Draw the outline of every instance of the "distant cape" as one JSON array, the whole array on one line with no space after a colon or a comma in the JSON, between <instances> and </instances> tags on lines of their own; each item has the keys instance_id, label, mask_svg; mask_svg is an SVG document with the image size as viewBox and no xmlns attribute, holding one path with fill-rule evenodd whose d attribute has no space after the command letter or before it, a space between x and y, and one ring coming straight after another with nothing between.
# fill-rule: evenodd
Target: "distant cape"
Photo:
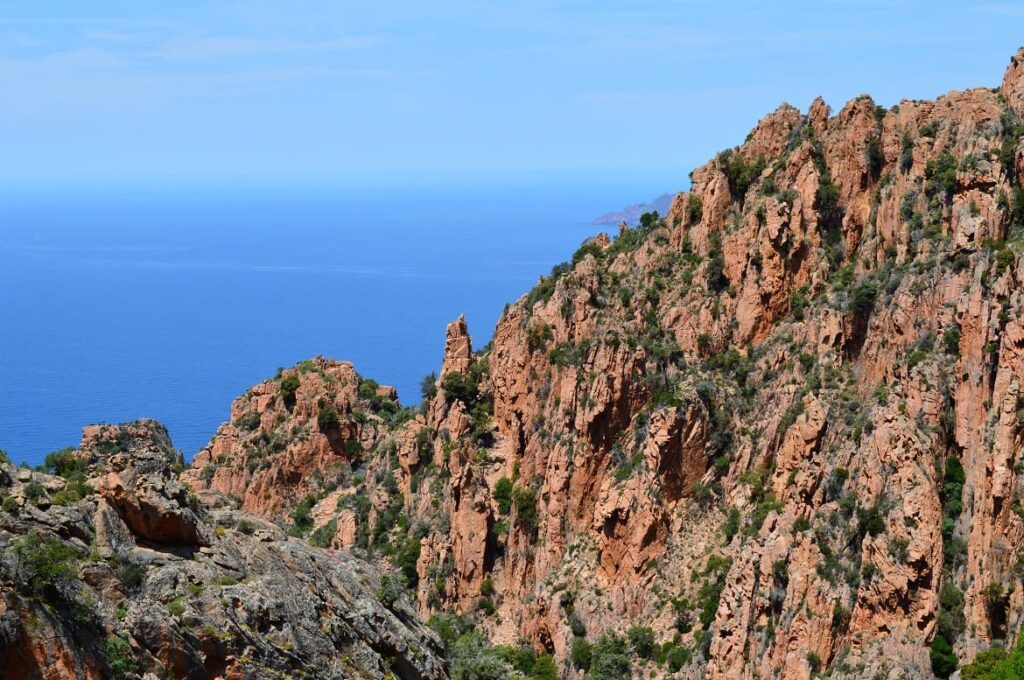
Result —
<instances>
[{"instance_id":1,"label":"distant cape","mask_svg":"<svg viewBox=\"0 0 1024 680\"><path fill-rule=\"evenodd\" d=\"M663 216L667 213L675 193L665 193L646 203L640 203L628 206L618 211L611 212L601 215L594 220L594 224L600 225L625 223L630 224L637 223L641 215L647 212L656 211Z\"/></svg>"}]
</instances>

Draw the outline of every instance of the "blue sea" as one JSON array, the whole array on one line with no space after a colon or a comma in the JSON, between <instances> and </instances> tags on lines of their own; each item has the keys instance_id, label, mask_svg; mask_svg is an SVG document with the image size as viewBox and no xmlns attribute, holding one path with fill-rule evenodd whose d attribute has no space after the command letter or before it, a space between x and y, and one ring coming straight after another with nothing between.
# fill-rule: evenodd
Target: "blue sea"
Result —
<instances>
[{"instance_id":1,"label":"blue sea","mask_svg":"<svg viewBox=\"0 0 1024 680\"><path fill-rule=\"evenodd\" d=\"M602 229L591 224L594 216L659 194L668 187L623 184L613 189L605 186L360 188L148 190L8 193L0 196L0 443L13 461L38 464L47 452L78 443L83 425L151 417L166 423L175 444L190 458L229 416L230 400L280 368L317 354L353 361L360 374L397 387L404 404L418 403L420 378L440 366L445 324L465 312L476 347L487 342L505 303L520 297L555 263L568 259L581 241Z\"/></svg>"}]
</instances>

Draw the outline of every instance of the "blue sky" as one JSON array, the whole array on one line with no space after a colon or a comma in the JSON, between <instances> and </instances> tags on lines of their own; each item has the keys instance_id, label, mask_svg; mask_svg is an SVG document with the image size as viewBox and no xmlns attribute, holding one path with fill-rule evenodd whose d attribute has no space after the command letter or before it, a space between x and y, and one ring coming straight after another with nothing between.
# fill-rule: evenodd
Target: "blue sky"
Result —
<instances>
[{"instance_id":1,"label":"blue sky","mask_svg":"<svg viewBox=\"0 0 1024 680\"><path fill-rule=\"evenodd\" d=\"M685 185L687 172L720 149L739 142L759 117L785 100L803 109L819 93L834 107L865 91L885 105L977 85L997 85L1011 52L1024 41L1024 4L1005 3L864 1L724 2L652 1L510 2L177 1L173 3L103 0L40 3L14 0L0 8L0 123L4 140L0 181L12 187L136 182L165 184L239 180L359 183L454 181L630 181L672 189Z\"/></svg>"}]
</instances>

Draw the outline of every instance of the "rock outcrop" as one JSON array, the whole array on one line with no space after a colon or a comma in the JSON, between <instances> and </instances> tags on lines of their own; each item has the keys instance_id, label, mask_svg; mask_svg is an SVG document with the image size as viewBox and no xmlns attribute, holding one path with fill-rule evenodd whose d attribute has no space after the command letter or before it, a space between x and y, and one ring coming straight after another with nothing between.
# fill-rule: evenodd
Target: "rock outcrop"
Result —
<instances>
[{"instance_id":1,"label":"rock outcrop","mask_svg":"<svg viewBox=\"0 0 1024 680\"><path fill-rule=\"evenodd\" d=\"M182 464L163 427L150 420L122 425L87 427L80 449L61 453L49 466L54 475L0 464L4 512L0 512L0 585L0 676L7 678L261 678L274 677L439 679L447 677L439 640L418 621L409 600L397 595L383 604L379 571L344 552L328 552L286 535L277 525L229 508L206 505L176 479Z\"/></svg>"}]
</instances>

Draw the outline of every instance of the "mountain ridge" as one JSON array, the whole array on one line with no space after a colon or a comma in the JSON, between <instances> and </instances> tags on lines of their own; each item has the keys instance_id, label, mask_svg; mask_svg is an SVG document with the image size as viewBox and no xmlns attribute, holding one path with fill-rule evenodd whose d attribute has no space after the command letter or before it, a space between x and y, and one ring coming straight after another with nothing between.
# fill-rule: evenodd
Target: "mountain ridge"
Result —
<instances>
[{"instance_id":1,"label":"mountain ridge","mask_svg":"<svg viewBox=\"0 0 1024 680\"><path fill-rule=\"evenodd\" d=\"M664 193L645 203L632 204L618 211L614 211L603 214L594 219L593 224L598 225L607 225L625 223L629 225L636 225L643 214L654 212L662 214L667 213L675 194L671 193Z\"/></svg>"},{"instance_id":2,"label":"mountain ridge","mask_svg":"<svg viewBox=\"0 0 1024 680\"><path fill-rule=\"evenodd\" d=\"M125 658L160 675L181 653L233 678L307 672L279 638L314 651L321 638L295 636L305 625L298 610L252 639L217 640L217 629L187 633L184 582L170 588L162 571L143 571L143 594L127 596L129 615L143 600L175 635L151 636L137 618L117 619L120 576L106 590L84 576L104 561L100 527L125 527L138 549L155 540L230 551L249 542L242 523L266 522L267 549L307 551L312 563L338 553L352 560L337 573L368 572L383 605L362 594L371 616L357 640L404 639L358 658L367 677L562 677L809 678L948 677L983 653L989 659L1018 639L1024 610L1024 459L1024 324L1024 189L1024 54L1015 54L998 89L980 88L884 108L862 95L833 115L820 98L805 113L785 104L759 122L744 142L693 171L691 191L676 194L665 217L648 212L613 237L597 235L504 311L489 345L475 350L464 318L449 323L441 371L424 379L422 406L402 409L391 389L359 375L351 364L318 357L281 372L235 399L227 421L179 478L144 460L110 473L116 459L141 455L123 428L87 430L82 447L37 473L5 467L3 529L7 659L99 674ZM101 593L100 617L109 636L103 649L38 642L26 622L33 612L51 631L73 625L45 607L47 588L35 589L19 542L31 526L84 553L92 540L101 552L60 581ZM410 618L413 607L433 624L437 637ZM79 515L55 527L63 507ZM352 637L322 631L337 646ZM218 600L203 609L218 622Z\"/></svg>"}]
</instances>

